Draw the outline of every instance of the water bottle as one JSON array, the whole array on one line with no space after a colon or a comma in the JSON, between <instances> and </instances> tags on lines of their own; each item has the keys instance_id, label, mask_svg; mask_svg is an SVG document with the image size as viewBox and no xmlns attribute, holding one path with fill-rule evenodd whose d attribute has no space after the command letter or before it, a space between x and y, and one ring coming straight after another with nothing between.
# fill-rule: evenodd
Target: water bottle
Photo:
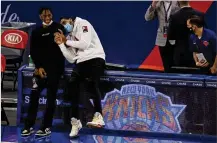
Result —
<instances>
[{"instance_id":1,"label":"water bottle","mask_svg":"<svg viewBox=\"0 0 217 143\"><path fill-rule=\"evenodd\" d=\"M29 55L29 67L35 67L35 66L32 60L31 55Z\"/></svg>"}]
</instances>

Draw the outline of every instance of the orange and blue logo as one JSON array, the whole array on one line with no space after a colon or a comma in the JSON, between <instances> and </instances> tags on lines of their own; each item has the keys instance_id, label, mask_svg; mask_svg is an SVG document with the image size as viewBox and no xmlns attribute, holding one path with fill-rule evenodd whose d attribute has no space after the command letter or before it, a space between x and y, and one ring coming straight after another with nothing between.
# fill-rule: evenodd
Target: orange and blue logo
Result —
<instances>
[{"instance_id":1,"label":"orange and blue logo","mask_svg":"<svg viewBox=\"0 0 217 143\"><path fill-rule=\"evenodd\" d=\"M129 130L151 132L158 132L177 133L181 133L181 128L178 119L179 115L182 113L186 106L186 105L173 104L170 97L159 92L156 92L155 88L147 85L137 84L129 84L121 87L121 91L116 89L106 94L106 95L102 103L104 119L106 123L106 128L112 129L123 130ZM117 139L115 137L95 136L94 139L101 143L106 143L107 141L112 142ZM125 142L138 142L147 143L150 141L147 139L140 139L124 138Z\"/></svg>"}]
</instances>

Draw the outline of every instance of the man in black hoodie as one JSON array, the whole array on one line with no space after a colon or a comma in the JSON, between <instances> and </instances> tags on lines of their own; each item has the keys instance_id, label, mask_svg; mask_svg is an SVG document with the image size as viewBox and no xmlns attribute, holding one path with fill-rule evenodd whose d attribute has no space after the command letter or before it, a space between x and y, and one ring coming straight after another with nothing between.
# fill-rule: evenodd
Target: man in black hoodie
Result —
<instances>
[{"instance_id":1,"label":"man in black hoodie","mask_svg":"<svg viewBox=\"0 0 217 143\"><path fill-rule=\"evenodd\" d=\"M31 36L30 53L36 68L32 79L33 85L31 91L29 108L28 109L28 114L25 122L25 126L21 133L22 136L27 136L33 134L33 128L37 116L38 104L39 97L42 90L46 85L47 91L47 95L46 110L44 114L44 119L40 130L36 132L36 135L41 136L45 136L51 134L50 128L52 125L53 115L55 110L56 102L56 95L58 88L59 81L64 71L64 65L65 59L58 45L54 41L54 33L58 32L60 28L64 32L65 31L63 26L58 23L52 21L52 13L51 9L47 8L41 8L39 11L39 16L43 23L40 27L38 27L33 31Z\"/></svg>"}]
</instances>

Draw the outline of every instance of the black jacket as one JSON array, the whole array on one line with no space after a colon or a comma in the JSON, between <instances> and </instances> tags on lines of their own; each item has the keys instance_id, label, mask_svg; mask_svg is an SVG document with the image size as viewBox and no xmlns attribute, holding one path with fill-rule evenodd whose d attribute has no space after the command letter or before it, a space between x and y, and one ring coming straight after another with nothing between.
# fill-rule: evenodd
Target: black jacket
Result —
<instances>
[{"instance_id":1,"label":"black jacket","mask_svg":"<svg viewBox=\"0 0 217 143\"><path fill-rule=\"evenodd\" d=\"M55 43L54 38L54 33L59 31L58 30L58 29L62 30L65 33L64 27L60 24L55 22L54 21L51 25L45 28L41 26L34 29L31 36L30 53L31 56L36 68L44 68L46 72L63 72L64 70L65 59L58 45Z\"/></svg>"},{"instance_id":2,"label":"black jacket","mask_svg":"<svg viewBox=\"0 0 217 143\"><path fill-rule=\"evenodd\" d=\"M184 7L172 15L171 15L170 19L170 23L168 33L168 39L171 40L176 40L175 48L174 51L175 63L177 63L176 65L181 61L179 60L191 58L190 56L192 56L190 52L189 51L189 37L191 33L190 29L188 28L187 27L187 21L192 15L196 15L201 16L204 20L204 13L198 11L190 7ZM205 25L205 22L204 23Z\"/></svg>"}]
</instances>

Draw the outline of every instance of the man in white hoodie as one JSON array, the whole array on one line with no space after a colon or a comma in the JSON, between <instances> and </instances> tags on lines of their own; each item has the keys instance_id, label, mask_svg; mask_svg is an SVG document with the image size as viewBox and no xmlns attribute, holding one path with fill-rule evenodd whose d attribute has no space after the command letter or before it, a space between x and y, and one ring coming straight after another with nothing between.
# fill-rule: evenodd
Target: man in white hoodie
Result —
<instances>
[{"instance_id":1,"label":"man in white hoodie","mask_svg":"<svg viewBox=\"0 0 217 143\"><path fill-rule=\"evenodd\" d=\"M89 97L85 94L83 94L81 85L80 83L87 79L91 79L91 82L93 82L95 92L94 105L95 113L92 121L87 123L87 126L92 126L100 128L105 125L102 115L101 98L99 87L100 76L104 74L105 62L105 54L101 43L96 32L91 24L86 20L85 20L78 17L74 18L61 18L60 22L65 28L68 33L69 34L65 37L62 32L58 33L55 33L55 41L59 46L63 54L67 60L71 63L75 63L75 67L73 70L68 88L69 96L76 96L78 99L74 98L72 102L73 110L73 114L71 119L72 129L69 137L74 137L78 135L78 131L82 128L81 120L88 112ZM78 102L81 106L83 107L78 107Z\"/></svg>"}]
</instances>

